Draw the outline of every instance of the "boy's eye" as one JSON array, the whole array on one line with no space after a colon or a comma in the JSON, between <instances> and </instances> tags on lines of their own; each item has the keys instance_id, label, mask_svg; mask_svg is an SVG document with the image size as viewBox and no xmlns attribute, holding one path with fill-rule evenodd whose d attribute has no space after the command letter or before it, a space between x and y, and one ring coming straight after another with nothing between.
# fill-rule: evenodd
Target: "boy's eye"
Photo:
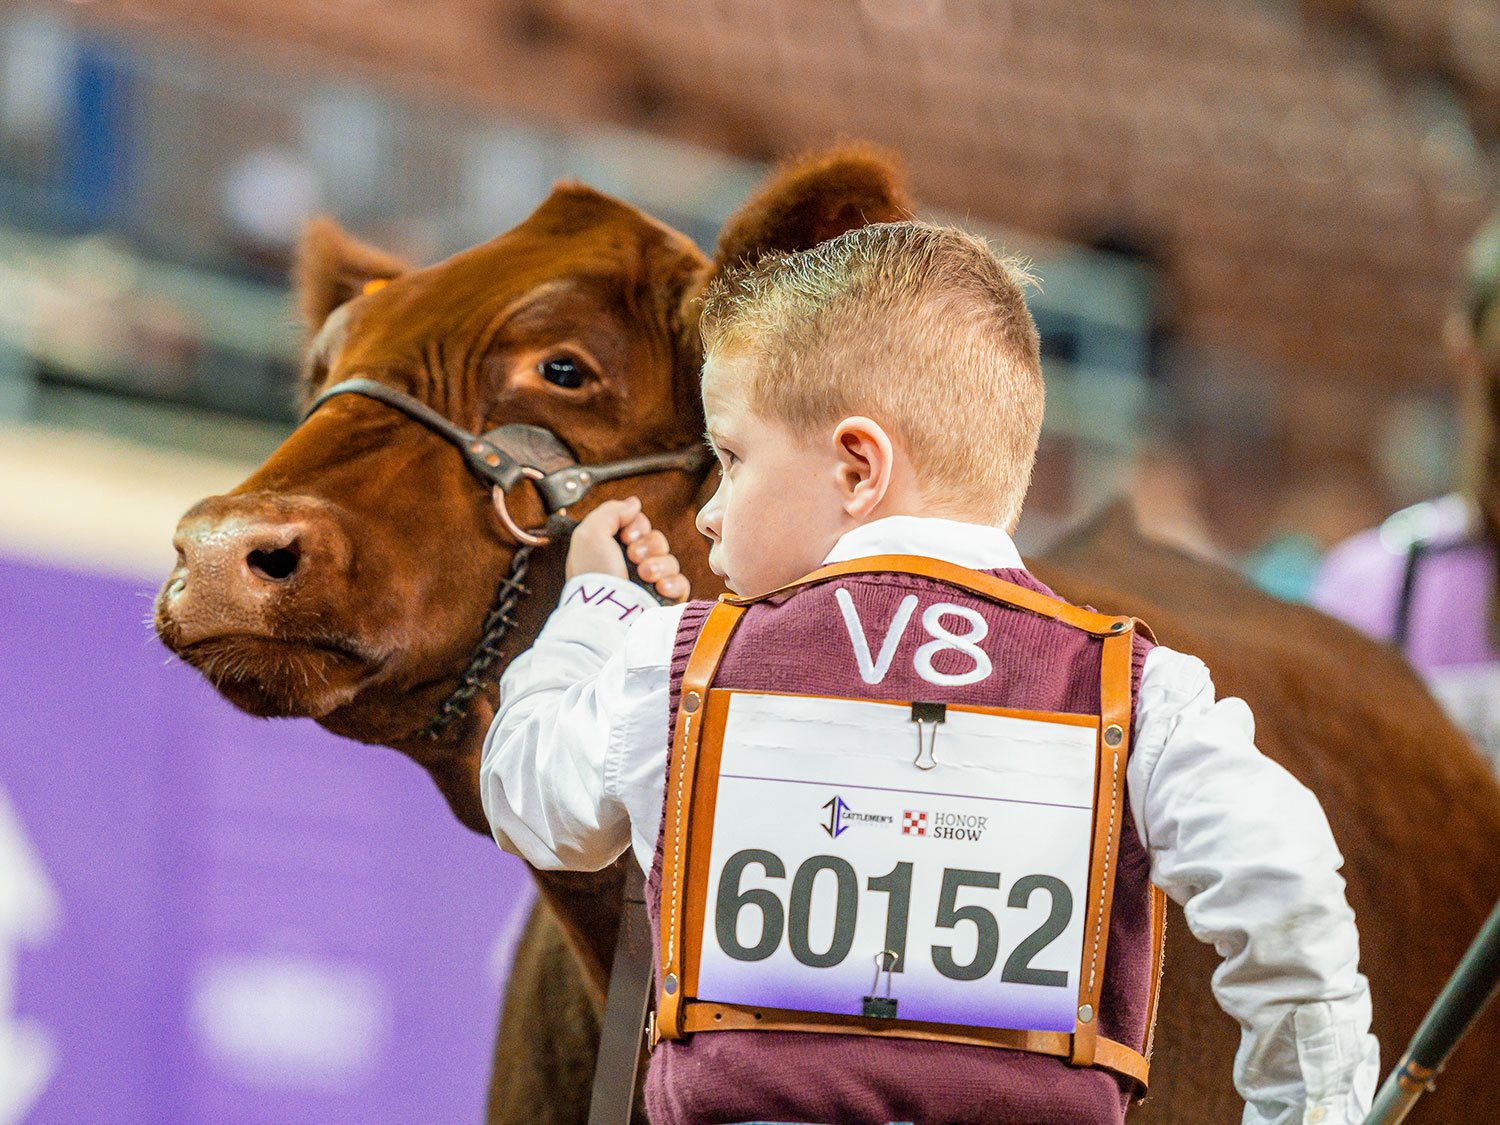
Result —
<instances>
[{"instance_id":1,"label":"boy's eye","mask_svg":"<svg viewBox=\"0 0 1500 1125\"><path fill-rule=\"evenodd\" d=\"M726 468L738 459L733 453L719 445L711 436L705 435L705 442L710 452L718 459L722 466Z\"/></svg>"}]
</instances>

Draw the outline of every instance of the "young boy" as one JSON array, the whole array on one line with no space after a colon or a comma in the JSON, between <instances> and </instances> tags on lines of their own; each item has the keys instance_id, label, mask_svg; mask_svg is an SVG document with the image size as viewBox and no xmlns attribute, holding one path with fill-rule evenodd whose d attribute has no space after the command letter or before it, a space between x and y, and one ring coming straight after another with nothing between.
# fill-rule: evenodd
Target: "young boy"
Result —
<instances>
[{"instance_id":1,"label":"young boy","mask_svg":"<svg viewBox=\"0 0 1500 1125\"><path fill-rule=\"evenodd\" d=\"M703 404L722 482L698 518L713 569L747 605L654 607L628 580L620 546L665 596L687 596L677 561L632 500L602 504L574 532L562 600L532 649L509 665L480 769L484 804L497 841L539 867L602 868L629 846L644 870L662 948L657 975L659 1017L671 1025L653 1051L646 1098L653 1122L1121 1122L1149 1054L1155 979L1154 883L1183 906L1193 934L1221 952L1215 997L1243 1028L1233 1073L1248 1125L1361 1121L1380 1066L1337 850L1315 797L1254 748L1252 717L1239 699L1216 700L1206 667L1133 631L1132 623L1067 608L1026 572L1010 538L1034 463L1043 399L1036 332L1013 270L956 229L899 222L861 228L801 254L771 257L720 282L704 298ZM719 745L717 813L692 798L698 738ZM1078 744L1087 753L1084 800L1022 798L1071 791L1059 765ZM755 705L775 733L759 751L737 732ZM688 893L707 900L696 967L677 964L695 939ZM712 815L713 862L690 850L698 818ZM783 763L762 777L730 770L730 758ZM1047 749L1014 757L1002 729ZM841 986L851 1007L818 991L845 968ZM789 592L775 592L822 567L836 568Z\"/></svg>"}]
</instances>

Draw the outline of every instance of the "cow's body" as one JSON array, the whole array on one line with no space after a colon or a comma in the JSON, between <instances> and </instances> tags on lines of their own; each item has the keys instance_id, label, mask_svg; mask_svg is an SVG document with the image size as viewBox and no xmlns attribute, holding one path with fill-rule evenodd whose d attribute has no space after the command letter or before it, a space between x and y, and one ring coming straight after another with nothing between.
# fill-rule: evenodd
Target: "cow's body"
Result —
<instances>
[{"instance_id":1,"label":"cow's body","mask_svg":"<svg viewBox=\"0 0 1500 1125\"><path fill-rule=\"evenodd\" d=\"M345 735L398 748L426 766L462 821L484 832L477 796L477 751L494 702L486 697L436 742L415 736L460 670L514 547L453 448L377 403L345 399L328 404L236 492L199 504L179 528L180 564L157 602L160 635L240 706L263 714L304 714ZM701 433L693 297L715 269L769 249L798 249L856 225L904 213L899 189L880 160L858 152L823 157L784 172L729 222L712 263L676 233L586 189L563 188L516 231L425 271L413 271L326 228L314 236L302 268L303 309L316 336L309 389L358 373L392 381L474 431L519 420L552 428L585 462L677 447ZM1150 620L1162 642L1205 658L1222 693L1244 696L1257 715L1260 745L1320 795L1342 849L1387 1064L1391 1063L1499 893L1500 793L1483 765L1397 657L1327 618L1268 599L1225 570L1145 542L1124 517L1110 516L1052 551L1034 570L1065 599ZM601 873L543 875L544 901L521 946L502 1017L490 1119L499 1123L584 1121L597 1015L617 922L621 867ZM1150 1097L1131 1122L1229 1122L1240 1115L1228 1073L1239 1035L1209 995L1214 952L1192 940L1174 910ZM638 493L680 553L698 596L717 590L691 518L710 481L672 472L601 488L600 496ZM1421 1104L1411 1121L1475 1121L1474 1107L1500 1101L1500 1078L1487 1063L1500 1038L1492 1020L1456 1056L1442 1093ZM542 550L512 645L534 637L559 586L562 554Z\"/></svg>"}]
</instances>

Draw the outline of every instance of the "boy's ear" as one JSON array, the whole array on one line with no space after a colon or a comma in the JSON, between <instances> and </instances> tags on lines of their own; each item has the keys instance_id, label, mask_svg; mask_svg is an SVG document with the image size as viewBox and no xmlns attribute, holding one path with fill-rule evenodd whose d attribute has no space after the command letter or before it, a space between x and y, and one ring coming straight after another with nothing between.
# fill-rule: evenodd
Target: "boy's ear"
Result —
<instances>
[{"instance_id":1,"label":"boy's ear","mask_svg":"<svg viewBox=\"0 0 1500 1125\"><path fill-rule=\"evenodd\" d=\"M712 272L754 261L769 251L798 252L850 230L874 223L911 218L910 207L898 161L893 154L869 144L857 143L799 157L782 164L767 182L726 223L719 236Z\"/></svg>"},{"instance_id":2,"label":"boy's ear","mask_svg":"<svg viewBox=\"0 0 1500 1125\"><path fill-rule=\"evenodd\" d=\"M858 519L867 519L877 510L892 488L896 466L894 445L885 429L871 419L860 416L852 416L842 420L834 430L834 438L840 456L839 479L844 492L844 507L847 514Z\"/></svg>"},{"instance_id":3,"label":"boy's ear","mask_svg":"<svg viewBox=\"0 0 1500 1125\"><path fill-rule=\"evenodd\" d=\"M347 234L331 218L319 217L308 221L297 249L293 269L293 284L298 312L306 333L310 336L316 333L332 311L359 294L371 281L387 281L407 271L409 267L398 258L362 243Z\"/></svg>"}]
</instances>

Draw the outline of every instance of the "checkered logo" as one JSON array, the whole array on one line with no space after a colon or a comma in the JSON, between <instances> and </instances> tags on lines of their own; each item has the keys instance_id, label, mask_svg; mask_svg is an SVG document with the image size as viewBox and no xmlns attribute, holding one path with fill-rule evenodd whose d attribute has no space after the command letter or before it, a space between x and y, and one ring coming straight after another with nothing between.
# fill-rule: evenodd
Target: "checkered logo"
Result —
<instances>
[{"instance_id":1,"label":"checkered logo","mask_svg":"<svg viewBox=\"0 0 1500 1125\"><path fill-rule=\"evenodd\" d=\"M910 835L923 836L927 835L927 823L928 813L924 811L919 812L907 810L903 812L903 819L902 828L903 834Z\"/></svg>"}]
</instances>

